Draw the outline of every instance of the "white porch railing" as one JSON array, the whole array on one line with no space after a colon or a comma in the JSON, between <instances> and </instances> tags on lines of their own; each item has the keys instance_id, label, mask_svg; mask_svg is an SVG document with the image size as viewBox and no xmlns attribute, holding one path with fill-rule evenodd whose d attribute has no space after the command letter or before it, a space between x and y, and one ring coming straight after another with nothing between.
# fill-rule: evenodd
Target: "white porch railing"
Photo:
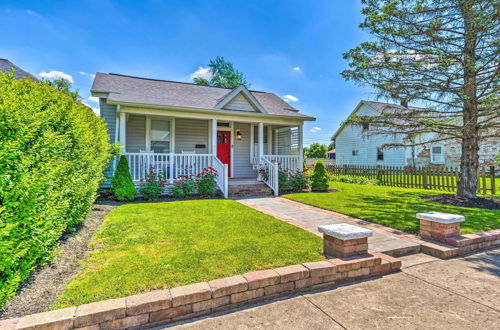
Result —
<instances>
[{"instance_id":1,"label":"white porch railing","mask_svg":"<svg viewBox=\"0 0 500 330\"><path fill-rule=\"evenodd\" d=\"M204 168L211 166L219 173L216 181L219 188L226 199L228 192L227 184L228 182L228 174L227 165L223 164L217 157L211 154L184 154L162 153L134 153L126 152L124 154L128 161L131 175L134 182L139 182L141 178L144 178L149 168L154 167L157 173L162 174L171 181L178 179L182 176L186 176L190 177L202 172Z\"/></svg>"},{"instance_id":2,"label":"white porch railing","mask_svg":"<svg viewBox=\"0 0 500 330\"><path fill-rule=\"evenodd\" d=\"M297 170L302 168L302 164L300 164L299 160L299 156L291 155L263 155L262 157L267 160L271 162L275 162L278 163L279 169L284 170L296 171Z\"/></svg>"},{"instance_id":3,"label":"white porch railing","mask_svg":"<svg viewBox=\"0 0 500 330\"><path fill-rule=\"evenodd\" d=\"M171 178L170 172L171 156L174 154L160 153L124 153L125 157L127 158L131 175L133 181L138 181L142 178L144 178L149 168L154 167L157 173L162 173L166 178Z\"/></svg>"},{"instance_id":4,"label":"white porch railing","mask_svg":"<svg viewBox=\"0 0 500 330\"><path fill-rule=\"evenodd\" d=\"M228 198L228 166L227 164L223 164L217 157L213 156L212 161L213 161L211 166L217 171L218 175L216 179L217 185L224 195L224 198Z\"/></svg>"},{"instance_id":5,"label":"white porch railing","mask_svg":"<svg viewBox=\"0 0 500 330\"><path fill-rule=\"evenodd\" d=\"M265 158L265 156L263 156L259 159L261 160L260 165L260 169L264 170L267 174L265 177L261 175L261 180L265 183L272 189L275 196L279 196L279 168L277 163L272 162Z\"/></svg>"}]
</instances>

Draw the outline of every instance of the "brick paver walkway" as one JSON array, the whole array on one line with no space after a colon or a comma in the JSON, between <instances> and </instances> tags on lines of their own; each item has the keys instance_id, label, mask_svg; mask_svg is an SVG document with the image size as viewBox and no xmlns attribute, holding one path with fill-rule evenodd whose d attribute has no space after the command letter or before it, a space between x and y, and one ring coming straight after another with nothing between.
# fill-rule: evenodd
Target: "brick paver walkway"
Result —
<instances>
[{"instance_id":1,"label":"brick paver walkway","mask_svg":"<svg viewBox=\"0 0 500 330\"><path fill-rule=\"evenodd\" d=\"M238 202L297 226L316 234L321 235L317 230L318 225L345 223L352 224L374 230L373 236L369 237L368 243L371 250L397 256L413 253L418 253L421 245L414 241L411 236L403 232L338 213L321 209L316 207L307 205L280 197L276 198L270 197L256 197L254 198L245 198L237 199Z\"/></svg>"}]
</instances>

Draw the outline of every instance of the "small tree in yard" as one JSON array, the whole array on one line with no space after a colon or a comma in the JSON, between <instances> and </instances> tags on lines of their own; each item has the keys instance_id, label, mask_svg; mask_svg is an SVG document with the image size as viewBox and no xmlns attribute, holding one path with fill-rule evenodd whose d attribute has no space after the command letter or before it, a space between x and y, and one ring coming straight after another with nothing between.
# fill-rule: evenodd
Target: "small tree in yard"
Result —
<instances>
[{"instance_id":1,"label":"small tree in yard","mask_svg":"<svg viewBox=\"0 0 500 330\"><path fill-rule=\"evenodd\" d=\"M374 87L380 97L403 100L402 105L397 111L383 111L380 115L349 118L353 122L369 122L375 133L411 135L430 133L433 138L429 141L409 142L405 144L393 144L393 146L414 145L455 139L461 142L462 150L457 194L462 197L475 198L478 186L479 144L481 139L500 137L500 111L499 86L500 66L499 45L500 25L498 19L498 0L444 0L440 1L422 0L363 0L364 7L362 12L365 17L360 27L376 37L370 42L365 42L344 54L344 58L349 60L350 69L342 72L343 77L363 85ZM426 108L407 107L409 101L422 103Z\"/></svg>"},{"instance_id":2,"label":"small tree in yard","mask_svg":"<svg viewBox=\"0 0 500 330\"><path fill-rule=\"evenodd\" d=\"M137 193L136 188L131 177L128 163L127 158L123 155L121 155L115 172L113 177L111 181L111 187L110 191L117 199L121 201L126 200L130 201L135 199Z\"/></svg>"},{"instance_id":3,"label":"small tree in yard","mask_svg":"<svg viewBox=\"0 0 500 330\"><path fill-rule=\"evenodd\" d=\"M313 174L311 177L311 189L314 191L326 191L328 188L328 174L326 170L325 166L322 160L318 160L315 164Z\"/></svg>"}]
</instances>

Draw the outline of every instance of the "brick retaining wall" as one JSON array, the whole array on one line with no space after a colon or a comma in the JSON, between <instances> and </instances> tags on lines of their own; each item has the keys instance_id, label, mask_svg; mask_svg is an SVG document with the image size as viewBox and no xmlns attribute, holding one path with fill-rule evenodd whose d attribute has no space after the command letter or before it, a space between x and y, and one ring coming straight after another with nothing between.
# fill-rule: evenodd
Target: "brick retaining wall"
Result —
<instances>
[{"instance_id":1,"label":"brick retaining wall","mask_svg":"<svg viewBox=\"0 0 500 330\"><path fill-rule=\"evenodd\" d=\"M336 258L267 270L251 272L245 274L163 290L158 290L147 293L121 298L113 299L26 316L18 319L11 319L0 321L0 329L74 329L78 328L97 329L129 329L151 327L221 311L236 308L246 304L299 292L333 286L337 283L347 282L372 276L388 274L401 268L401 261L385 254L371 252L367 254L343 258Z\"/></svg>"}]
</instances>

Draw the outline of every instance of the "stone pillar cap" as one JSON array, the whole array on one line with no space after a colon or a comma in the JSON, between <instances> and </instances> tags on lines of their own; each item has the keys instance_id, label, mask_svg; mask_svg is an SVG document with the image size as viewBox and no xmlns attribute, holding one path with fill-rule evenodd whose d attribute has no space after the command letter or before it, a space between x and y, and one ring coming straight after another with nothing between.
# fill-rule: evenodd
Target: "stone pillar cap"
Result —
<instances>
[{"instance_id":1,"label":"stone pillar cap","mask_svg":"<svg viewBox=\"0 0 500 330\"><path fill-rule=\"evenodd\" d=\"M431 212L420 213L416 214L416 218L418 219L441 223L446 224L450 224L464 221L465 217L460 215L450 214L448 213L436 212L433 211Z\"/></svg>"},{"instance_id":2,"label":"stone pillar cap","mask_svg":"<svg viewBox=\"0 0 500 330\"><path fill-rule=\"evenodd\" d=\"M373 235L373 231L362 227L352 225L345 223L340 224L324 225L318 227L318 230L322 233L326 235L334 237L341 240L349 240L368 237Z\"/></svg>"}]
</instances>

